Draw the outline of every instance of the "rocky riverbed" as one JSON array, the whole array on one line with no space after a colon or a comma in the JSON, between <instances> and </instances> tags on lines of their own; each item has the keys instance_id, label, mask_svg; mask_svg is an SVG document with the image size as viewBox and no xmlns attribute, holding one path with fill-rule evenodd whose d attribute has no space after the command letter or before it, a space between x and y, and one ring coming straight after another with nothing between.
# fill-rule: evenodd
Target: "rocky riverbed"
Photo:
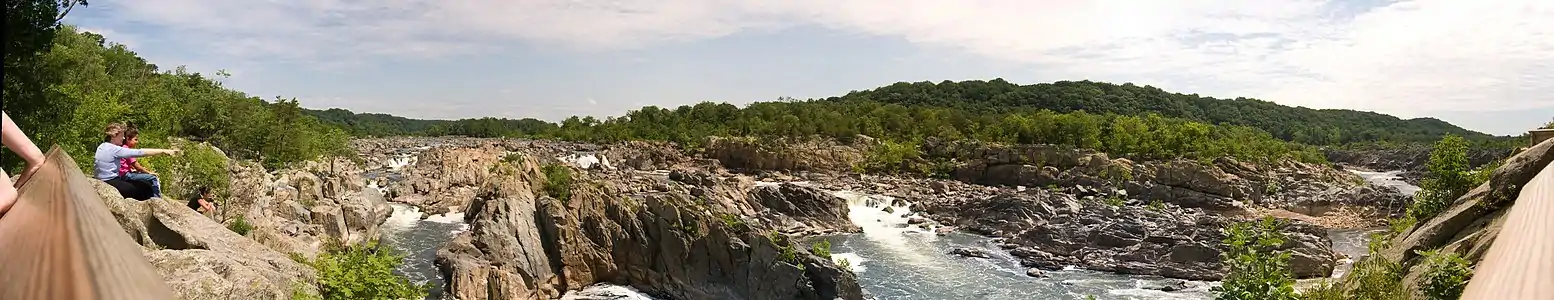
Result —
<instances>
[{"instance_id":1,"label":"rocky riverbed","mask_svg":"<svg viewBox=\"0 0 1554 300\"><path fill-rule=\"evenodd\" d=\"M203 267L157 263L185 298L199 299L239 294L275 299L314 279L311 270L272 258L316 255L323 242L361 243L380 239L409 254L399 273L437 287L433 297L465 299L611 299L615 297L669 299L930 299L953 298L1016 299L1094 295L1104 299L1202 298L1224 272L1219 256L1224 224L1269 215L1291 219L1284 228L1295 256L1291 264L1301 278L1328 277L1345 263L1327 229L1373 227L1365 221L1396 213L1409 201L1396 187L1368 184L1362 177L1324 165L1284 161L1254 164L1225 159L1210 161L1134 161L1085 150L1038 145L1007 145L930 141L921 149L927 158L950 162L947 179L854 174L851 167L864 160L872 144L866 137L850 144L798 139L774 146L756 140L711 138L702 150L686 151L665 143L635 142L605 145L544 141L455 138L388 138L353 141L362 158L322 160L272 172L248 163L233 162L233 192L228 207L256 226L249 236L176 228L218 228L232 217L212 219L148 202L107 199L123 225L147 247L149 257L214 255L225 259L209 265L256 274L234 277ZM245 289L232 282L270 282ZM831 243L831 250L811 247L822 240ZM226 283L224 291L198 287ZM175 227L174 234L147 228ZM565 168L569 181L555 178Z\"/></svg>"}]
</instances>

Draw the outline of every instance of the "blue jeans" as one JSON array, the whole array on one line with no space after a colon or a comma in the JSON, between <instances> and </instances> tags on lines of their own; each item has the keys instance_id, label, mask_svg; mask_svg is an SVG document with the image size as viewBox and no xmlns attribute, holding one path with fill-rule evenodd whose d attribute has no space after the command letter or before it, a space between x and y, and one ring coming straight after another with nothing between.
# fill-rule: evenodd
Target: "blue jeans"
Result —
<instances>
[{"instance_id":1,"label":"blue jeans","mask_svg":"<svg viewBox=\"0 0 1554 300\"><path fill-rule=\"evenodd\" d=\"M158 177L147 173L127 173L121 177L127 180L144 181L149 182L152 187L152 197L160 198L162 197L161 188Z\"/></svg>"}]
</instances>

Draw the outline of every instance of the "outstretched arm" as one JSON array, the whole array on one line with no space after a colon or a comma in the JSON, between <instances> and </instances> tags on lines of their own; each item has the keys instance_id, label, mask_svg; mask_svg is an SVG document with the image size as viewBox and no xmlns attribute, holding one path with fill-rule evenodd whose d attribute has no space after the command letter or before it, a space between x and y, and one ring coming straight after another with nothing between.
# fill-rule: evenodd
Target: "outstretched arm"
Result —
<instances>
[{"instance_id":1,"label":"outstretched arm","mask_svg":"<svg viewBox=\"0 0 1554 300\"><path fill-rule=\"evenodd\" d=\"M6 113L0 111L0 140L6 147L26 161L27 169L19 175L25 177L41 166L44 160L44 155L38 148L20 129Z\"/></svg>"}]
</instances>

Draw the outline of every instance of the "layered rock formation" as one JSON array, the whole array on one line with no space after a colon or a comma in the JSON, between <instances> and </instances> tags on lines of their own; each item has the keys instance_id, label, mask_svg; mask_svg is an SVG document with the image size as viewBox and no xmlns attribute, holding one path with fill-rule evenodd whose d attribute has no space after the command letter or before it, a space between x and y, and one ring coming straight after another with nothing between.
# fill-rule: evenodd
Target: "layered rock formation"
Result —
<instances>
[{"instance_id":1,"label":"layered rock formation","mask_svg":"<svg viewBox=\"0 0 1554 300\"><path fill-rule=\"evenodd\" d=\"M871 146L872 139L865 137L858 138L851 144L843 144L829 139L789 140L782 139L772 140L765 140L753 138L739 138L709 137L705 145L704 156L720 161L722 165L730 169L755 170L827 171L832 172L849 171L855 165L864 161L864 150Z\"/></svg>"},{"instance_id":2,"label":"layered rock formation","mask_svg":"<svg viewBox=\"0 0 1554 300\"><path fill-rule=\"evenodd\" d=\"M1405 273L1403 279L1409 290L1414 290L1420 276L1430 268L1421 268L1424 258L1419 256L1419 251L1437 250L1457 254L1472 262L1481 261L1503 226L1507 211L1516 205L1523 186L1541 171L1554 161L1554 140L1549 140L1522 151L1507 159L1505 164L1493 171L1488 181L1457 199L1447 210L1432 218L1418 221L1413 227L1392 237L1388 242L1388 247L1376 256L1367 259L1384 260L1401 265Z\"/></svg>"},{"instance_id":3,"label":"layered rock formation","mask_svg":"<svg viewBox=\"0 0 1554 300\"><path fill-rule=\"evenodd\" d=\"M1055 270L1070 265L1096 270L1197 280L1221 280L1227 272L1220 261L1225 236L1220 230L1234 220L1207 213L1201 209L1164 206L1153 208L1137 206L1115 206L1092 200L1080 200L1071 195L1038 190L987 197L923 203L926 212L938 221L981 234L1004 238L1006 248L1027 266ZM1304 278L1329 276L1337 262L1323 228L1294 222L1283 228L1288 241L1282 250L1292 250L1291 266L1298 277Z\"/></svg>"},{"instance_id":4,"label":"layered rock formation","mask_svg":"<svg viewBox=\"0 0 1554 300\"><path fill-rule=\"evenodd\" d=\"M481 187L465 214L472 230L458 236L438 254L438 264L448 279L450 293L463 299L550 299L568 290L602 282L630 285L649 293L675 299L861 299L861 291L851 273L839 269L827 259L818 257L780 235L768 234L758 222L747 222L744 216L711 204L707 187L719 185L722 181L680 175L683 181L694 181L705 192L694 197L684 182L658 181L650 192L629 192L644 189L626 186L630 181L598 182L587 173L579 173L567 199L556 199L538 192L545 175L539 171L535 160L526 159L493 164L496 176Z\"/></svg>"},{"instance_id":5,"label":"layered rock formation","mask_svg":"<svg viewBox=\"0 0 1554 300\"><path fill-rule=\"evenodd\" d=\"M294 293L317 294L313 286L316 276L311 268L294 261L285 254L278 252L229 230L224 226L172 200L154 199L143 201L121 198L116 189L97 181L99 193L114 216L132 237L145 248L147 258L168 283L174 292L184 299L290 299Z\"/></svg>"}]
</instances>

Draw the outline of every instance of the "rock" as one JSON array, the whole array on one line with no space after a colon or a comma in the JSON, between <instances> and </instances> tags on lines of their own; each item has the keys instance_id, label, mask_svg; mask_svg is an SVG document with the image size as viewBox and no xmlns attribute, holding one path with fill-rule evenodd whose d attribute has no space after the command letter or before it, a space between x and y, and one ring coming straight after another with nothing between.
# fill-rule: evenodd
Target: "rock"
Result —
<instances>
[{"instance_id":1,"label":"rock","mask_svg":"<svg viewBox=\"0 0 1554 300\"><path fill-rule=\"evenodd\" d=\"M950 254L956 255L964 257L985 258L989 258L991 255L982 249L972 248L955 248L950 251Z\"/></svg>"},{"instance_id":2,"label":"rock","mask_svg":"<svg viewBox=\"0 0 1554 300\"><path fill-rule=\"evenodd\" d=\"M334 206L332 203L315 205L310 208L310 219L314 221L310 224L322 226L323 232L336 241L345 242L349 241L349 231L340 207Z\"/></svg>"},{"instance_id":3,"label":"rock","mask_svg":"<svg viewBox=\"0 0 1554 300\"><path fill-rule=\"evenodd\" d=\"M1041 278L1045 278L1049 277L1045 272L1037 268L1028 268L1025 274L1030 277Z\"/></svg>"},{"instance_id":4,"label":"rock","mask_svg":"<svg viewBox=\"0 0 1554 300\"><path fill-rule=\"evenodd\" d=\"M119 223L143 246L149 249L146 257L175 291L184 299L223 299L233 297L269 299L290 299L293 290L317 294L310 285L304 284L299 288L292 283L311 283L317 279L312 269L296 262L285 255L229 230L225 226L201 215L178 202L158 199L139 201L119 198L119 196L102 198ZM109 186L94 181L100 193L113 189Z\"/></svg>"},{"instance_id":5,"label":"rock","mask_svg":"<svg viewBox=\"0 0 1554 300\"><path fill-rule=\"evenodd\" d=\"M1186 280L1176 279L1164 279L1166 280L1150 281L1142 281L1140 288L1143 289L1156 290L1168 292L1172 292L1184 290L1188 288Z\"/></svg>"},{"instance_id":6,"label":"rock","mask_svg":"<svg viewBox=\"0 0 1554 300\"><path fill-rule=\"evenodd\" d=\"M1007 238L1007 242L1021 245L1010 253L1021 258L1024 266L1051 269L1072 265L1095 270L1197 280L1220 280L1225 274L1219 258L1224 237L1221 230L1230 220L1195 209L1155 212L1139 206L1114 207L1097 201L1079 201L1068 195L1038 191L1025 194L1007 194L984 198L925 203L925 212L976 232ZM1336 259L1331 250L1331 243L1323 234L1314 234L1321 228L1297 223L1284 228L1290 241L1282 248L1294 252L1291 267L1298 278L1324 277L1330 275Z\"/></svg>"},{"instance_id":7,"label":"rock","mask_svg":"<svg viewBox=\"0 0 1554 300\"><path fill-rule=\"evenodd\" d=\"M458 235L438 253L437 264L448 279L449 295L464 299L504 298L509 299L557 298L565 291L603 282L627 283L642 291L672 299L862 299L861 289L850 272L844 272L829 260L808 254L807 247L790 244L786 237L765 235L771 229L754 222L735 224L722 217L733 213L716 204L734 200L704 199L724 197L716 191L726 182L715 179L711 186L694 186L702 196L692 196L692 189L675 186L662 191L637 193L607 184L594 184L593 174L577 173L570 200L564 202L536 193L536 180L543 178L536 168L523 167L517 172L500 172L473 197L466 214L472 229ZM708 184L698 176L682 173L680 180ZM794 187L777 187L776 194L788 194L782 188L805 194ZM790 261L780 258L783 251L796 251ZM826 203L831 199L807 199Z\"/></svg>"},{"instance_id":8,"label":"rock","mask_svg":"<svg viewBox=\"0 0 1554 300\"><path fill-rule=\"evenodd\" d=\"M818 171L841 172L851 171L853 165L863 161L865 149L861 149L852 145L844 145L828 139L794 139L760 140L753 138L708 137L704 152L706 156L717 160L725 167L733 169L796 171Z\"/></svg>"},{"instance_id":9,"label":"rock","mask_svg":"<svg viewBox=\"0 0 1554 300\"><path fill-rule=\"evenodd\" d=\"M907 224L911 225L915 225L927 223L928 219L920 217L912 217L907 220Z\"/></svg>"},{"instance_id":10,"label":"rock","mask_svg":"<svg viewBox=\"0 0 1554 300\"><path fill-rule=\"evenodd\" d=\"M848 216L849 210L847 201L817 188L801 186L789 183L779 185L758 187L750 192L750 199L769 209L786 217L820 229L842 232L861 232L861 228L851 222Z\"/></svg>"}]
</instances>

